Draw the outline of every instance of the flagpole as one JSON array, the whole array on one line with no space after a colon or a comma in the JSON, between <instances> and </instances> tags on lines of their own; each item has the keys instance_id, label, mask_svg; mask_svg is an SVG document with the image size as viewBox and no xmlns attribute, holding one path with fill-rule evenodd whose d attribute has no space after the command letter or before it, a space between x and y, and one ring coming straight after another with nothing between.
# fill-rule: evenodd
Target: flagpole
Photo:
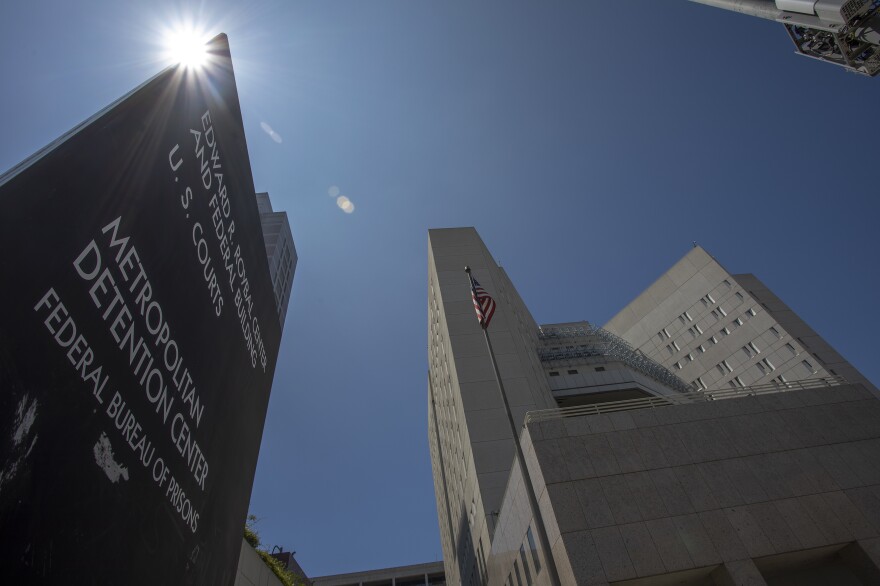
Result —
<instances>
[{"instance_id":1,"label":"flagpole","mask_svg":"<svg viewBox=\"0 0 880 586\"><path fill-rule=\"evenodd\" d=\"M516 455L523 477L532 513L535 519L541 545L548 570L550 574L550 581L552 585L557 586L561 584L544 523L526 463L520 440L503 384L494 354L493 348L487 330L487 325L481 320L481 327L487 346L495 377L505 410L516 448ZM472 293L475 289L470 267L466 265L465 270L468 276Z\"/></svg>"}]
</instances>

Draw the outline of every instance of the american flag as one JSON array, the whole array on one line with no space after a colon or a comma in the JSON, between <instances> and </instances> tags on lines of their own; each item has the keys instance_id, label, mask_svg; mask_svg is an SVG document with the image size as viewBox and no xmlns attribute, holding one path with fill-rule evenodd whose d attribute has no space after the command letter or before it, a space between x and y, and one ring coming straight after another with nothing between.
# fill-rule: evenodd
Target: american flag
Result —
<instances>
[{"instance_id":1,"label":"american flag","mask_svg":"<svg viewBox=\"0 0 880 586\"><path fill-rule=\"evenodd\" d=\"M473 277L470 277L471 285L471 291L474 305L478 320L483 328L488 328L490 322L495 312L496 304L494 300L479 284Z\"/></svg>"}]
</instances>

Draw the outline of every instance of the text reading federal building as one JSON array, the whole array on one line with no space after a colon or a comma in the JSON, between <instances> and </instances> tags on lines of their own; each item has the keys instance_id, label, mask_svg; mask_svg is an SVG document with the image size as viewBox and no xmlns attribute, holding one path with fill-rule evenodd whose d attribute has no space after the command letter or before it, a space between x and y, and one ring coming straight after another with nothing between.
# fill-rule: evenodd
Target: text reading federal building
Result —
<instances>
[{"instance_id":1,"label":"text reading federal building","mask_svg":"<svg viewBox=\"0 0 880 586\"><path fill-rule=\"evenodd\" d=\"M0 290L3 319L0 336L0 582L7 584L232 584L296 257L286 220L273 212L267 198L256 199L228 43L222 34L209 43L209 63L201 70L172 66L0 178L0 239L3 285Z\"/></svg>"}]
</instances>

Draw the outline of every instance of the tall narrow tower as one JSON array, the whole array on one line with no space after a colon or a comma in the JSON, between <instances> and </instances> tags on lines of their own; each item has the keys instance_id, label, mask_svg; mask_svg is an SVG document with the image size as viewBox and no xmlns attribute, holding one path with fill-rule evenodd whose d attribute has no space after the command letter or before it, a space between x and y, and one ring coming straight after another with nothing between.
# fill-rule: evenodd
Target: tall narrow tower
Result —
<instances>
[{"instance_id":1,"label":"tall narrow tower","mask_svg":"<svg viewBox=\"0 0 880 586\"><path fill-rule=\"evenodd\" d=\"M515 444L481 328L476 318L465 266L470 266L474 277L498 303L488 331L515 423L523 423L526 412L653 395L667 395L689 390L686 384L657 363L637 353L622 339L584 322L538 326L502 268L498 266L474 228L429 230L428 334L429 382L429 439L447 579L450 583L485 584L494 536L514 463ZM526 528L516 539L525 538Z\"/></svg>"}]
</instances>

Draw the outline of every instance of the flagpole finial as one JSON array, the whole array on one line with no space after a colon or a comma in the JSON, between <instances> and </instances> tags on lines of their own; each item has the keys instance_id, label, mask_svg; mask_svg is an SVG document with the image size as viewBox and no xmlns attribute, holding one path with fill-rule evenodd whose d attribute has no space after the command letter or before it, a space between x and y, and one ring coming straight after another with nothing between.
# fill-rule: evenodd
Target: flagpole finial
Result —
<instances>
[{"instance_id":1,"label":"flagpole finial","mask_svg":"<svg viewBox=\"0 0 880 586\"><path fill-rule=\"evenodd\" d=\"M465 272L469 274L470 274L471 270L472 269L468 266L465 266Z\"/></svg>"}]
</instances>

